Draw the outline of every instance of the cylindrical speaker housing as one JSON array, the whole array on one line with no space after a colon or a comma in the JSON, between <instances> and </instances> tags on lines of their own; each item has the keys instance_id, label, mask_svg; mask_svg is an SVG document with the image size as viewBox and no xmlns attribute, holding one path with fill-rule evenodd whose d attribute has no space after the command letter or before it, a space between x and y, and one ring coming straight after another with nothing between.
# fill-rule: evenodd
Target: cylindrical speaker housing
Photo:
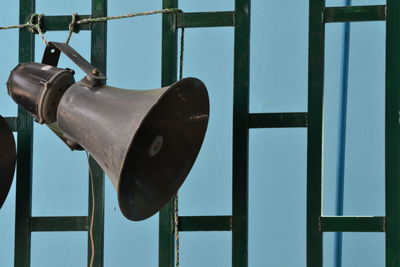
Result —
<instances>
[{"instance_id":1,"label":"cylindrical speaker housing","mask_svg":"<svg viewBox=\"0 0 400 267\"><path fill-rule=\"evenodd\" d=\"M18 104L30 113L31 113L35 120L41 124L45 123L48 124L56 121L56 114L59 102L63 94L71 85L75 83L73 70L59 68L39 63L22 63L12 70L7 83L8 93L13 99Z\"/></svg>"}]
</instances>

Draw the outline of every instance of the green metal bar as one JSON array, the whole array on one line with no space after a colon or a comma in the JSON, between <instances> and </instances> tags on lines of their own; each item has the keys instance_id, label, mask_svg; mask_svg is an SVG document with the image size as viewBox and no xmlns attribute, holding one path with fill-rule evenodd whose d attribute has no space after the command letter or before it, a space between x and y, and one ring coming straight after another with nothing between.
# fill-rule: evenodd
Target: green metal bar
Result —
<instances>
[{"instance_id":1,"label":"green metal bar","mask_svg":"<svg viewBox=\"0 0 400 267\"><path fill-rule=\"evenodd\" d=\"M307 127L307 112L299 112L297 113L255 113L249 114L249 128L273 128L294 127Z\"/></svg>"},{"instance_id":2,"label":"green metal bar","mask_svg":"<svg viewBox=\"0 0 400 267\"><path fill-rule=\"evenodd\" d=\"M400 1L396 0L387 0L386 48L386 90L385 125L385 180L386 194L385 199L386 203L385 207L386 211L386 267L400 267L400 196L399 192L400 188L400 141L399 137L400 131L400 53L399 49L400 45Z\"/></svg>"},{"instance_id":3,"label":"green metal bar","mask_svg":"<svg viewBox=\"0 0 400 267\"><path fill-rule=\"evenodd\" d=\"M177 80L177 50L178 46L177 39L176 14L163 14L162 21L162 61L161 86L168 86ZM174 213L175 208L174 201L172 200L159 212L159 267L175 267L175 236ZM178 8L178 0L163 0L163 8Z\"/></svg>"},{"instance_id":4,"label":"green metal bar","mask_svg":"<svg viewBox=\"0 0 400 267\"><path fill-rule=\"evenodd\" d=\"M249 103L250 57L250 22L251 0L235 0L235 14L234 63L234 80L233 103L233 168L232 172L233 176L233 196L232 209L233 213L232 226L232 261L233 267L244 267L248 266L248 184L249 152L249 136L248 125Z\"/></svg>"},{"instance_id":5,"label":"green metal bar","mask_svg":"<svg viewBox=\"0 0 400 267\"><path fill-rule=\"evenodd\" d=\"M232 231L232 216L179 216L179 223L178 227L179 231Z\"/></svg>"},{"instance_id":6,"label":"green metal bar","mask_svg":"<svg viewBox=\"0 0 400 267\"><path fill-rule=\"evenodd\" d=\"M322 214L322 131L323 109L324 66L325 26L321 19L324 9L325 1L317 0L310 0L309 11L309 60L308 83L308 130L307 141L308 145L307 154L307 267L321 267L323 263L323 235L320 229L320 218Z\"/></svg>"},{"instance_id":7,"label":"green metal bar","mask_svg":"<svg viewBox=\"0 0 400 267\"><path fill-rule=\"evenodd\" d=\"M88 231L88 217L84 216L76 216L74 217L32 217L30 221L30 232L39 232L60 231Z\"/></svg>"},{"instance_id":8,"label":"green metal bar","mask_svg":"<svg viewBox=\"0 0 400 267\"><path fill-rule=\"evenodd\" d=\"M13 132L16 132L18 128L18 117L5 117L5 119L9 125L9 126Z\"/></svg>"},{"instance_id":9,"label":"green metal bar","mask_svg":"<svg viewBox=\"0 0 400 267\"><path fill-rule=\"evenodd\" d=\"M336 216L329 217L325 216L321 218L321 230L324 232L385 232L385 217L358 217Z\"/></svg>"},{"instance_id":10,"label":"green metal bar","mask_svg":"<svg viewBox=\"0 0 400 267\"><path fill-rule=\"evenodd\" d=\"M28 113L21 108L18 108L18 120L17 151L16 190L16 208L15 231L15 240L14 263L15 267L30 267L31 233L28 226L32 210L32 165L33 143L33 119ZM34 35L30 33L26 28L19 31L19 62L30 62L34 60ZM19 20L21 24L26 22L35 11L35 0L20 0L20 16Z\"/></svg>"},{"instance_id":11,"label":"green metal bar","mask_svg":"<svg viewBox=\"0 0 400 267\"><path fill-rule=\"evenodd\" d=\"M185 28L208 27L219 27L234 26L234 17L235 13L232 11L226 11L222 12L206 12L184 13L177 13L177 28Z\"/></svg>"},{"instance_id":12,"label":"green metal bar","mask_svg":"<svg viewBox=\"0 0 400 267\"><path fill-rule=\"evenodd\" d=\"M100 267L104 265L104 200L105 196L104 183L104 173L101 168L91 156L89 162L90 173L89 178L89 214L88 219L90 223L92 219L92 210L94 205L93 232L94 248L95 250L93 266ZM91 37L91 61L92 65L100 69L106 75L107 36L107 22L103 23L97 23L92 26ZM92 17L102 17L107 16L107 0L92 0ZM89 230L88 243L88 266L92 256L92 251L90 239L90 232ZM93 192L92 189L91 179L93 183ZM94 196L94 202L91 200Z\"/></svg>"},{"instance_id":13,"label":"green metal bar","mask_svg":"<svg viewBox=\"0 0 400 267\"><path fill-rule=\"evenodd\" d=\"M386 5L377 5L375 6L357 6L335 7L326 7L324 11L324 22L328 23L333 22L349 22L372 21L381 21L386 19Z\"/></svg>"},{"instance_id":14,"label":"green metal bar","mask_svg":"<svg viewBox=\"0 0 400 267\"><path fill-rule=\"evenodd\" d=\"M68 31L69 29L69 24L70 24L72 20L72 16L44 16L43 21L43 29L46 31ZM76 29L79 30L91 30L91 24L83 24L79 25L76 25ZM86 19L92 17L89 15L78 15L77 19Z\"/></svg>"}]
</instances>

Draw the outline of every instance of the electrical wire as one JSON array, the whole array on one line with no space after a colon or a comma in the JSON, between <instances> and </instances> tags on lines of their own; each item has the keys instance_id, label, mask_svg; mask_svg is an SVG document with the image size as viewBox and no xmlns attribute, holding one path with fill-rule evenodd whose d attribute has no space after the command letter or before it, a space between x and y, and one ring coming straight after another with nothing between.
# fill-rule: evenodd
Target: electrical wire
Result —
<instances>
[{"instance_id":1,"label":"electrical wire","mask_svg":"<svg viewBox=\"0 0 400 267\"><path fill-rule=\"evenodd\" d=\"M94 184L93 177L90 164L90 156L88 152L86 150L86 153L88 160L89 171L90 177L91 191L92 201L91 218L89 230L89 234L91 245L91 257L89 267L93 267L94 261L95 251L95 247L93 235L94 216L95 214L95 197Z\"/></svg>"}]
</instances>

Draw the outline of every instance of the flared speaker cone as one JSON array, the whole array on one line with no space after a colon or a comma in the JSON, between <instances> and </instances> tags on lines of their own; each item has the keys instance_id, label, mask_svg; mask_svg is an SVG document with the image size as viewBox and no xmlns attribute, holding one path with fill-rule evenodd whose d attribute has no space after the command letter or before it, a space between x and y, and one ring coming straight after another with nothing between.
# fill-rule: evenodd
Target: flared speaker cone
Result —
<instances>
[{"instance_id":1,"label":"flared speaker cone","mask_svg":"<svg viewBox=\"0 0 400 267\"><path fill-rule=\"evenodd\" d=\"M118 194L120 207L125 216L133 220L141 220L151 216L163 207L179 189L192 167L200 150L207 128L209 113L209 103L207 89L200 80L193 78L188 78L174 84L168 88L149 112L142 122L132 142L124 162L120 175ZM152 155L154 149L156 154Z\"/></svg>"}]
</instances>

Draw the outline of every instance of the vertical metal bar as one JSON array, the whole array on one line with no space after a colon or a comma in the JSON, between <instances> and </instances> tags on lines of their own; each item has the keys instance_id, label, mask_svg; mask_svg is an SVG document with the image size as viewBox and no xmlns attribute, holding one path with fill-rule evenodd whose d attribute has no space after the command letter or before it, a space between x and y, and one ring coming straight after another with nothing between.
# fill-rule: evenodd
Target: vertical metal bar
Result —
<instances>
[{"instance_id":1,"label":"vertical metal bar","mask_svg":"<svg viewBox=\"0 0 400 267\"><path fill-rule=\"evenodd\" d=\"M345 160L346 137L347 119L347 107L348 87L349 65L350 36L351 25L350 23L344 23L343 43L342 54L341 86L339 102L339 122L338 139L337 174L336 201L336 215L339 216L343 215L344 199L344 182ZM342 239L343 235L342 232L335 233L334 248L334 267L342 267ZM345 6L351 6L352 2L351 0L344 0Z\"/></svg>"},{"instance_id":2,"label":"vertical metal bar","mask_svg":"<svg viewBox=\"0 0 400 267\"><path fill-rule=\"evenodd\" d=\"M95 205L93 223L93 233L94 253L93 266L100 267L104 265L104 200L105 196L104 185L104 174L101 168L91 156L89 162L89 166L93 183L93 190L92 192L91 180L89 175L89 218L88 216L89 226L92 219L92 211L93 205ZM96 23L92 25L91 38L91 64L100 69L106 74L107 37L107 22L103 23ZM92 0L92 17L102 17L107 16L107 0ZM92 256L92 247L91 242L90 231L89 229L88 246L88 265L90 264ZM92 202L93 192L94 194L94 203Z\"/></svg>"},{"instance_id":3,"label":"vertical metal bar","mask_svg":"<svg viewBox=\"0 0 400 267\"><path fill-rule=\"evenodd\" d=\"M250 64L250 22L251 0L235 0L235 33L234 56L234 88L233 111L233 198L232 209L233 213L232 228L232 263L233 267L244 267L248 266L248 187L249 131L248 127L249 101L249 86Z\"/></svg>"},{"instance_id":4,"label":"vertical metal bar","mask_svg":"<svg viewBox=\"0 0 400 267\"><path fill-rule=\"evenodd\" d=\"M15 255L14 262L16 267L26 267L30 266L31 233L29 227L29 221L31 216L32 200L32 165L33 143L33 121L31 116L21 108L18 108L18 114L17 161L18 161L16 179L16 209L15 242ZM29 62L34 61L34 35L30 33L26 28L19 31L19 62ZM35 0L20 0L20 23L22 24L29 20L30 16L35 12Z\"/></svg>"},{"instance_id":5,"label":"vertical metal bar","mask_svg":"<svg viewBox=\"0 0 400 267\"><path fill-rule=\"evenodd\" d=\"M400 22L400 1L396 0L387 0L387 14L386 37L386 81L385 134L385 159L386 189L386 267L400 267L400 196L399 192L400 188L400 117Z\"/></svg>"},{"instance_id":6,"label":"vertical metal bar","mask_svg":"<svg viewBox=\"0 0 400 267\"><path fill-rule=\"evenodd\" d=\"M321 267L323 263L322 258L323 235L320 226L320 219L322 211L322 142L323 98L324 76L324 53L325 31L325 26L323 22L323 12L326 1L316 0L310 0L309 23L309 63L308 86L308 134L307 138L308 142L307 155L307 267Z\"/></svg>"},{"instance_id":7,"label":"vertical metal bar","mask_svg":"<svg viewBox=\"0 0 400 267\"><path fill-rule=\"evenodd\" d=\"M163 14L162 23L162 86L166 86L171 84L177 80L177 38L176 15L172 14ZM175 238L174 215L175 206L173 199L159 212L159 267L174 267L175 263ZM178 0L163 0L163 8L178 8Z\"/></svg>"}]
</instances>

